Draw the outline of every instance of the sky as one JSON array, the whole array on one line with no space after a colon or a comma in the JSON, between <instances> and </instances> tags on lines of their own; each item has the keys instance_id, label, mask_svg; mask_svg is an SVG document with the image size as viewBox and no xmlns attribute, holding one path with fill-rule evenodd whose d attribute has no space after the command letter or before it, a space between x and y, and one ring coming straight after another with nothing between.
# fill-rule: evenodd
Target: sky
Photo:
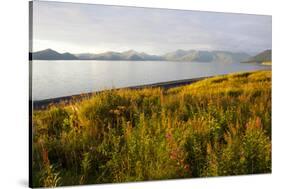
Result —
<instances>
[{"instance_id":1,"label":"sky","mask_svg":"<svg viewBox=\"0 0 281 189\"><path fill-rule=\"evenodd\" d=\"M85 4L52 2L42 1L34 1L33 12L33 52L50 48L59 52L82 53L100 53L108 51L113 51L122 52L132 49L141 52L159 55L179 49L190 50L223 50L237 52L257 53L267 49L271 49L272 43L272 16L242 14L222 13L196 11L127 7Z\"/></svg>"}]
</instances>

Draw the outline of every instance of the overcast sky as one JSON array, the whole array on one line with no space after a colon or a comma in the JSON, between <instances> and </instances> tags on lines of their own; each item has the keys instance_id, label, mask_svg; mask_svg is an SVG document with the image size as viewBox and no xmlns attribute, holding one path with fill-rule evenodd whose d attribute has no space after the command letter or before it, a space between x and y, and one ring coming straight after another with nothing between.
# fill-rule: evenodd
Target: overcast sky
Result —
<instances>
[{"instance_id":1,"label":"overcast sky","mask_svg":"<svg viewBox=\"0 0 281 189\"><path fill-rule=\"evenodd\" d=\"M229 50L229 51L254 53L271 48L272 42L272 20L271 16L266 16L239 14L214 13L210 12L190 11L159 9L127 7L83 4L35 1L34 3L33 24L33 51L44 50L42 49L51 48L60 52L81 53L99 53L107 51L124 51L132 49L153 54L161 54L179 49L214 50Z\"/></svg>"}]
</instances>

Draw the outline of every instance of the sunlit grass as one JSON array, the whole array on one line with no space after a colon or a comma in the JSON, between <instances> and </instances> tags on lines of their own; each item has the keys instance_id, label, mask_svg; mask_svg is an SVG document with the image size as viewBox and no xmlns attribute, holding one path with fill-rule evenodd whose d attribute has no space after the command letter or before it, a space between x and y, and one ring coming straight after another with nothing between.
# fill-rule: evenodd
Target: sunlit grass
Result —
<instances>
[{"instance_id":1,"label":"sunlit grass","mask_svg":"<svg viewBox=\"0 0 281 189\"><path fill-rule=\"evenodd\" d=\"M35 111L33 117L33 164L34 186L51 186L81 184L119 182L177 178L186 178L225 175L234 175L271 172L271 71L258 71L220 76L200 81L193 84L166 90L158 88L150 88L138 90L123 89L102 92L90 98L64 105L53 105L44 110Z\"/></svg>"}]
</instances>

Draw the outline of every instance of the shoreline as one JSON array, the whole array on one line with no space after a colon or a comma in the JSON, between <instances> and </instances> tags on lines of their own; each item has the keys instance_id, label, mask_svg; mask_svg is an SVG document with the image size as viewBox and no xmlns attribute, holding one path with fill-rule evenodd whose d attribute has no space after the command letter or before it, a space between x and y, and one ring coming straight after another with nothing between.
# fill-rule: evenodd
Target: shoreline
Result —
<instances>
[{"instance_id":1,"label":"shoreline","mask_svg":"<svg viewBox=\"0 0 281 189\"><path fill-rule=\"evenodd\" d=\"M119 88L107 89L109 90L113 90L130 89L134 89L139 90L137 89L151 88L155 88L160 87L166 90L172 88L189 84L205 79L214 77L219 76L223 76L227 74L221 74L223 75L210 76L200 77L188 79L176 80L164 82L160 82L149 84L140 85L128 87L123 87ZM60 97L53 98L33 101L29 100L34 110L43 109L47 108L48 105L53 104L58 104L62 102L68 103L72 100L81 100L85 98L89 98L94 95L107 90L103 90L101 91L85 93L78 94Z\"/></svg>"},{"instance_id":2,"label":"shoreline","mask_svg":"<svg viewBox=\"0 0 281 189\"><path fill-rule=\"evenodd\" d=\"M222 74L211 76L207 76L194 78L177 80L163 82L159 82L155 83L141 85L126 87L114 88L100 91L84 93L71 95L47 99L39 100L34 100L36 101L29 100L29 103L33 109L34 110L38 110L45 109L51 104L56 104L63 103L67 104L71 102L73 100L78 101L82 100L86 98L90 98L94 95L98 94L102 92L112 90L131 89L138 90L146 88L155 88L159 87L165 90L172 88L190 84L206 79L221 76L225 76L234 73L229 73L227 74ZM257 70L253 71L245 71L248 72L263 71L261 70ZM264 69L262 70L266 70L268 69ZM239 72L234 72L237 73Z\"/></svg>"}]
</instances>

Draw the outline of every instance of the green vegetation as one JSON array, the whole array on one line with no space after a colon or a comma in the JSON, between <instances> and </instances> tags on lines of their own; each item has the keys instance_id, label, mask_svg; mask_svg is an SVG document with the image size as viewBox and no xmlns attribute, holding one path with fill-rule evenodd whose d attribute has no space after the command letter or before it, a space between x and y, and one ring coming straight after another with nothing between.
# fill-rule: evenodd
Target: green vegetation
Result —
<instances>
[{"instance_id":1,"label":"green vegetation","mask_svg":"<svg viewBox=\"0 0 281 189\"><path fill-rule=\"evenodd\" d=\"M69 104L50 105L46 110L36 110L33 115L33 176L34 186L50 186L101 183L136 181L178 178L187 178L226 175L232 175L264 173L271 173L271 71L258 71L220 76L204 80L188 85L167 90L152 88L137 90L122 89L102 92L90 98L86 98L80 101L74 101Z\"/></svg>"},{"instance_id":2,"label":"green vegetation","mask_svg":"<svg viewBox=\"0 0 281 189\"><path fill-rule=\"evenodd\" d=\"M271 49L267 50L266 50L254 56L249 58L248 60L242 62L247 63L260 63L266 65L272 65L272 53Z\"/></svg>"}]
</instances>

